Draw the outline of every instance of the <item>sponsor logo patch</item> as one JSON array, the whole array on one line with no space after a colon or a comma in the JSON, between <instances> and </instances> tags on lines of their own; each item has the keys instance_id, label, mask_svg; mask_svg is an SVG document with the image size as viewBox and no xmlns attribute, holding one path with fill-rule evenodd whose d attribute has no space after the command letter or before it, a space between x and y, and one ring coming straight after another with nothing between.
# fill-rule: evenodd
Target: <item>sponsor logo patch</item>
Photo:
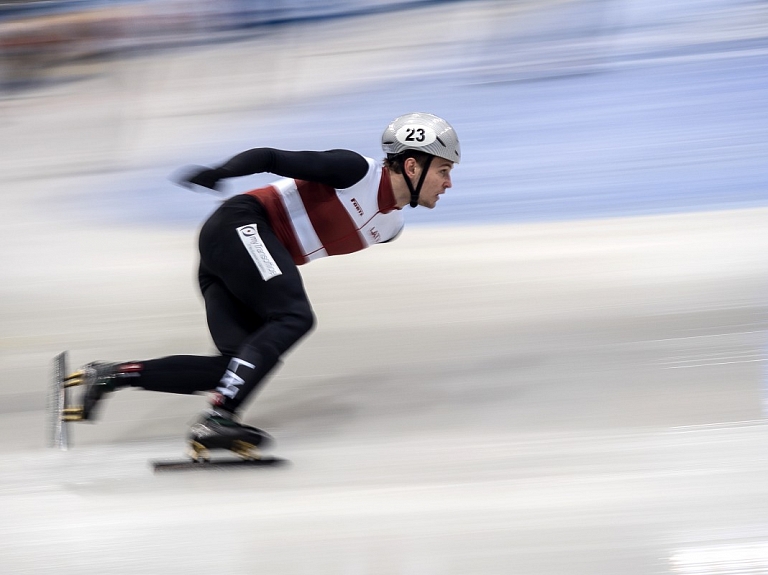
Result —
<instances>
[{"instance_id":1,"label":"sponsor logo patch","mask_svg":"<svg viewBox=\"0 0 768 575\"><path fill-rule=\"evenodd\" d=\"M256 224L252 224L237 228L238 235L252 258L263 279L266 281L283 274L280 269L262 241Z\"/></svg>"},{"instance_id":2,"label":"sponsor logo patch","mask_svg":"<svg viewBox=\"0 0 768 575\"><path fill-rule=\"evenodd\" d=\"M224 375L220 381L220 385L216 390L217 393L230 398L234 398L236 396L244 382L243 378L237 374L238 368L243 366L251 370L255 367L253 364L237 358L232 358L228 364L228 368Z\"/></svg>"}]
</instances>

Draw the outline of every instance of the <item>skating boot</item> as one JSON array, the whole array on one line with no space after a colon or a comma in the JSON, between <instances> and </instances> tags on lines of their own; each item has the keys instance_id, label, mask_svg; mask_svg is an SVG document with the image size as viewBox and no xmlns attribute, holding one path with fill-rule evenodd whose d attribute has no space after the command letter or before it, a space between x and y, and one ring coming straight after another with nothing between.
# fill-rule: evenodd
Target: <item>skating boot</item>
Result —
<instances>
[{"instance_id":1,"label":"skating boot","mask_svg":"<svg viewBox=\"0 0 768 575\"><path fill-rule=\"evenodd\" d=\"M219 408L213 408L202 415L200 420L191 427L188 436L190 450L188 455L195 461L205 461L210 460L210 450L217 449L222 449L231 451L243 459L254 460L262 458L257 448L269 446L273 441L272 437L263 430L236 422L232 413Z\"/></svg>"},{"instance_id":2,"label":"skating boot","mask_svg":"<svg viewBox=\"0 0 768 575\"><path fill-rule=\"evenodd\" d=\"M121 388L127 385L120 377L125 374L120 370L121 363L90 362L66 378L64 383L65 387L84 386L82 397L82 407L69 408L65 414L66 419L70 421L85 420L94 420L97 406L105 394Z\"/></svg>"}]
</instances>

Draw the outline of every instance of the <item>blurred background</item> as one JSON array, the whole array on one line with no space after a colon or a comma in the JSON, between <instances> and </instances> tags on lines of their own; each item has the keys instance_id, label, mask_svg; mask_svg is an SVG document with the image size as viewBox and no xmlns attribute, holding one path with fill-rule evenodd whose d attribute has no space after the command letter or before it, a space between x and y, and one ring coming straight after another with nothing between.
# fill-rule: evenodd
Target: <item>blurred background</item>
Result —
<instances>
[{"instance_id":1,"label":"blurred background","mask_svg":"<svg viewBox=\"0 0 768 575\"><path fill-rule=\"evenodd\" d=\"M768 347L766 305L768 234L768 4L763 0L363 0L18 1L0 1L0 257L0 430L5 458L0 480L0 571L11 573L309 573L768 574ZM53 355L68 348L73 367L91 360L133 360L178 353L213 354L195 281L196 231L222 198L174 186L172 174L188 164L215 165L252 146L298 149L349 148L378 159L380 134L392 118L410 111L429 111L450 120L460 136L463 157L437 210L406 210L407 230L395 243L301 268L319 323L243 416L277 436L277 453L293 462L288 469L154 476L146 461L180 456L187 427L206 400L126 390L110 398L97 425L74 425L72 450L49 449L45 408ZM227 182L224 198L268 182L274 177L266 173Z\"/></svg>"}]
</instances>

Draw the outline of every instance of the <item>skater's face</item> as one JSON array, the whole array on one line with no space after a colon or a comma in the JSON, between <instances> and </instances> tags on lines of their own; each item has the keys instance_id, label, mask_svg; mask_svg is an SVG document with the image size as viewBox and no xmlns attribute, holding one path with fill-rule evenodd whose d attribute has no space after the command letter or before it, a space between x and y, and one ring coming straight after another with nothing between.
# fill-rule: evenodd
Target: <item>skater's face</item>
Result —
<instances>
[{"instance_id":1,"label":"skater's face","mask_svg":"<svg viewBox=\"0 0 768 575\"><path fill-rule=\"evenodd\" d=\"M440 195L442 195L448 188L452 187L451 176L451 171L454 165L451 161L438 157L434 157L430 165L419 195L418 205L431 209L435 207ZM412 178L413 183L418 182L421 175L421 168L415 161L409 166L406 161L406 170Z\"/></svg>"}]
</instances>

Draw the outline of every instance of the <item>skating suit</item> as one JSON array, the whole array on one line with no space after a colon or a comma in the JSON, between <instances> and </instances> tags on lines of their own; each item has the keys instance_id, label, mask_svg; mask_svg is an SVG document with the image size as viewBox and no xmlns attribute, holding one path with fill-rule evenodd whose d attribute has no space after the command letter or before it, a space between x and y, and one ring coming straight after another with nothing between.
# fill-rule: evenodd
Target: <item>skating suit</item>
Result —
<instances>
[{"instance_id":1,"label":"skating suit","mask_svg":"<svg viewBox=\"0 0 768 575\"><path fill-rule=\"evenodd\" d=\"M325 256L351 253L378 243L388 242L396 237L405 225L402 211L396 208L389 171L379 163L366 157L368 169L364 177L348 188L338 189L320 183L288 178L283 178L267 186L246 193L257 198L267 211L274 232L287 249L296 264L300 265Z\"/></svg>"}]
</instances>

